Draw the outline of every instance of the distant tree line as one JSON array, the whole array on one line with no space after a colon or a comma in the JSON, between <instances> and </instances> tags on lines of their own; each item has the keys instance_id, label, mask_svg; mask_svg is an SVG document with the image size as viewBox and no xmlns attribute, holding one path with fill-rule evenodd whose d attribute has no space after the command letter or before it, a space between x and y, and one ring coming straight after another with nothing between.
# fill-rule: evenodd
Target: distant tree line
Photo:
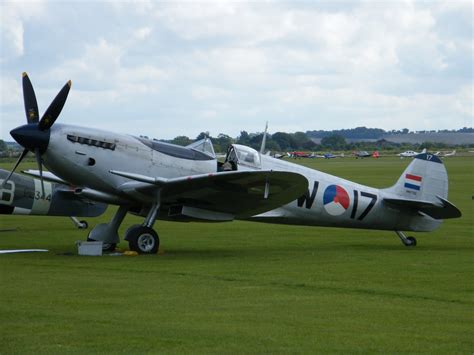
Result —
<instances>
[{"instance_id":1,"label":"distant tree line","mask_svg":"<svg viewBox=\"0 0 474 355\"><path fill-rule=\"evenodd\" d=\"M336 130L330 131L319 130L307 131L306 133L309 137L314 138L324 138L335 135L343 137L347 139L377 139L388 133L388 132L382 129L377 128L357 127L356 128ZM392 133L407 133L410 131L406 128L399 131L395 131Z\"/></svg>"},{"instance_id":2,"label":"distant tree line","mask_svg":"<svg viewBox=\"0 0 474 355\"><path fill-rule=\"evenodd\" d=\"M0 139L0 151L6 151L8 149L7 145L4 141Z\"/></svg>"},{"instance_id":3,"label":"distant tree line","mask_svg":"<svg viewBox=\"0 0 474 355\"><path fill-rule=\"evenodd\" d=\"M327 131L321 130L317 130L307 131L306 134L311 138L324 138L333 135L339 135L347 139L381 139L385 135L393 135L414 133L474 133L474 128L470 127L464 127L460 129L456 130L430 130L410 131L407 127L399 130L391 130L387 131L378 128L356 127L357 128L346 129Z\"/></svg>"},{"instance_id":4,"label":"distant tree line","mask_svg":"<svg viewBox=\"0 0 474 355\"><path fill-rule=\"evenodd\" d=\"M321 139L319 144L313 141L308 133L300 132L291 133L279 132L271 134L267 133L266 150L282 152L287 151L346 151L365 150L369 151L378 150L413 150L426 148L429 149L441 149L448 148L451 146L443 143L426 142L421 144L415 143L396 143L381 139L374 141L347 142L346 138L342 134L330 132ZM246 131L241 131L239 136L234 138L226 134L221 133L214 137L210 136L208 132L201 132L194 140L185 136L179 136L165 142L186 146L195 141L208 137L212 140L216 152L225 152L230 145L235 143L249 146L255 149L259 150L263 139L263 133L249 133ZM368 138L362 137L363 127L359 127L359 139ZM474 144L464 146L467 147L474 147ZM350 130L340 130L333 132L348 131ZM372 130L384 131L380 129L374 129Z\"/></svg>"},{"instance_id":5,"label":"distant tree line","mask_svg":"<svg viewBox=\"0 0 474 355\"><path fill-rule=\"evenodd\" d=\"M185 136L178 136L171 140L165 140L170 143L181 145L188 145L195 141L208 137L213 141L214 149L218 152L225 152L230 145L235 143L252 147L259 150L263 139L263 133L249 133L246 131L241 131L239 136L234 138L226 134L220 133L215 137L209 136L208 132L202 132L193 140ZM311 151L316 149L319 146L311 140L304 132L289 133L281 132L277 132L271 135L267 133L266 148L267 150L278 151L301 150Z\"/></svg>"}]
</instances>

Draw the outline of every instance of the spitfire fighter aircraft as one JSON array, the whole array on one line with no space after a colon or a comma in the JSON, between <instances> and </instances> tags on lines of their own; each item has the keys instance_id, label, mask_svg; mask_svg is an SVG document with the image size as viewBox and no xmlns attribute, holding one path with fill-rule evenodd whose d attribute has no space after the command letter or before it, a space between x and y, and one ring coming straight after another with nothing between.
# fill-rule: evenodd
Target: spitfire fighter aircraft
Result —
<instances>
[{"instance_id":1,"label":"spitfire fighter aircraft","mask_svg":"<svg viewBox=\"0 0 474 355\"><path fill-rule=\"evenodd\" d=\"M229 221L237 218L244 219L274 209L299 197L307 190L308 183L305 177L297 173L287 171L283 172L260 169L256 171L221 171L210 140L205 139L184 147L147 139L88 128L55 123L64 105L72 83L66 83L40 119L35 93L28 76L23 73L23 92L27 123L10 131L12 136L24 149L13 169L0 186L2 192L9 188L17 177L13 173L29 151L35 154L39 169L29 173L39 179L39 185L35 189L36 202L46 205L51 196L51 182L68 185L69 196L101 203L119 205L118 210L110 222L95 226L88 235L90 240L102 241L106 249L113 250L119 241L118 228L128 212L145 217L144 224L130 227L125 235L131 249L141 253L157 253L159 246L159 236L152 227L157 218L175 221ZM49 171L43 174L43 164ZM70 210L63 215L75 215Z\"/></svg>"},{"instance_id":2,"label":"spitfire fighter aircraft","mask_svg":"<svg viewBox=\"0 0 474 355\"><path fill-rule=\"evenodd\" d=\"M89 234L89 239L101 241L111 250L119 242L118 229L127 213L145 216L144 224L130 227L125 236L131 249L143 253L157 253L160 239L152 227L157 218L175 221L201 221L222 222L236 219L298 225L394 230L406 246L416 246L416 238L405 236L404 231L431 231L438 227L443 219L460 217L460 211L447 200L448 182L446 170L440 159L432 154L418 154L394 185L386 189L376 189L269 156L248 147L235 144L230 147L223 163L218 162L209 139L196 142L185 148L157 141L88 128L54 123L59 115L69 92L70 82L64 86L40 120L35 95L28 76L23 74L23 89L28 123L11 131L11 135L25 149L13 169L12 174L28 151L35 153L40 170L29 172L40 179L42 200L46 194L43 180L68 184L77 196L98 202L119 205L118 210L109 223L97 225ZM46 175L42 171L43 164L50 170ZM6 177L3 186L10 180Z\"/></svg>"}]
</instances>

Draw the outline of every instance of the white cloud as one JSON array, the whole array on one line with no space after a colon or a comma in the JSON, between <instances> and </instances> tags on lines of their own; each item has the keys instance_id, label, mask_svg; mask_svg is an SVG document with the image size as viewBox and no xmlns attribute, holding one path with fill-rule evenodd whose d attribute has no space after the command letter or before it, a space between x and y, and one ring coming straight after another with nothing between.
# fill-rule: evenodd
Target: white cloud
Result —
<instances>
[{"instance_id":1,"label":"white cloud","mask_svg":"<svg viewBox=\"0 0 474 355\"><path fill-rule=\"evenodd\" d=\"M134 37L137 39L142 40L150 36L152 29L151 27L141 27L134 31Z\"/></svg>"},{"instance_id":2,"label":"white cloud","mask_svg":"<svg viewBox=\"0 0 474 355\"><path fill-rule=\"evenodd\" d=\"M452 104L454 110L462 114L467 116L466 121L466 126L472 126L474 123L474 85L467 85L462 87L454 98L451 104Z\"/></svg>"},{"instance_id":3,"label":"white cloud","mask_svg":"<svg viewBox=\"0 0 474 355\"><path fill-rule=\"evenodd\" d=\"M0 18L1 46L2 48L1 53L2 62L9 58L23 56L24 52L24 21L35 20L43 14L43 10L44 2L37 0L39 1L2 1L0 5Z\"/></svg>"},{"instance_id":4,"label":"white cloud","mask_svg":"<svg viewBox=\"0 0 474 355\"><path fill-rule=\"evenodd\" d=\"M22 90L20 86L20 80L10 77L5 77L1 79L0 90L0 98L2 105L22 105Z\"/></svg>"},{"instance_id":5,"label":"white cloud","mask_svg":"<svg viewBox=\"0 0 474 355\"><path fill-rule=\"evenodd\" d=\"M194 86L192 89L192 97L197 99L200 100L211 100L216 101L230 98L231 94L230 91L215 87L207 86Z\"/></svg>"},{"instance_id":6,"label":"white cloud","mask_svg":"<svg viewBox=\"0 0 474 355\"><path fill-rule=\"evenodd\" d=\"M15 87L10 79L26 69L33 73L41 106L44 96L55 96L58 80L73 79L73 88L65 112L75 118L104 117L89 123L110 128L109 117L113 117L114 128L155 130L150 135L170 137L181 134L192 136L214 127L217 131L237 135L241 129L261 131L267 119L275 129L299 130L350 127L364 124L384 128L399 128L403 125L412 129L459 127L472 119L473 5L470 1L442 2L378 2L374 1L306 3L268 2L163 2L142 1L134 3L116 2L75 4L84 15L93 10L93 16L82 16L80 21L71 23L63 14L71 9L53 2L36 4L37 11L22 3L3 5L11 16L2 11L2 87ZM2 93L1 114L18 109L17 91ZM54 41L65 38L44 35L64 26L71 35L67 43ZM21 61L15 60L28 50L35 52ZM141 123L130 128L130 119Z\"/></svg>"}]
</instances>

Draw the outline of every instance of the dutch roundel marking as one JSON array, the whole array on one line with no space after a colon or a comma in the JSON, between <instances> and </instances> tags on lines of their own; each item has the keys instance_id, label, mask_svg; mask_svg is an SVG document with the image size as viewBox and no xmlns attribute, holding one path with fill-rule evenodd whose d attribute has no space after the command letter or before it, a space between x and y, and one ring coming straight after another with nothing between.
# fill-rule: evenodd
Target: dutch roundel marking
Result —
<instances>
[{"instance_id":1,"label":"dutch roundel marking","mask_svg":"<svg viewBox=\"0 0 474 355\"><path fill-rule=\"evenodd\" d=\"M328 214L334 216L338 216L343 214L349 208L350 202L350 198L346 190L342 187L338 185L329 185L325 190L323 197L323 202L324 208Z\"/></svg>"}]
</instances>

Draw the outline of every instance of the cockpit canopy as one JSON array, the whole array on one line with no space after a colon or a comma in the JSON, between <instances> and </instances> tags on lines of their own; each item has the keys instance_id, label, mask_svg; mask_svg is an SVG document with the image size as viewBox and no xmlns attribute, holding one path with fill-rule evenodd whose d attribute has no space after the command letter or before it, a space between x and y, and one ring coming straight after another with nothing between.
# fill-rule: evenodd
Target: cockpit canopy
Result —
<instances>
[{"instance_id":1,"label":"cockpit canopy","mask_svg":"<svg viewBox=\"0 0 474 355\"><path fill-rule=\"evenodd\" d=\"M255 149L242 145L234 144L229 147L229 149L225 160L240 166L242 165L255 169L261 169L261 164L260 155Z\"/></svg>"},{"instance_id":2,"label":"cockpit canopy","mask_svg":"<svg viewBox=\"0 0 474 355\"><path fill-rule=\"evenodd\" d=\"M200 140L189 145L186 147L200 152L201 152L205 154L214 159L216 158L216 157L212 142L209 138L205 138L205 139Z\"/></svg>"}]
</instances>

